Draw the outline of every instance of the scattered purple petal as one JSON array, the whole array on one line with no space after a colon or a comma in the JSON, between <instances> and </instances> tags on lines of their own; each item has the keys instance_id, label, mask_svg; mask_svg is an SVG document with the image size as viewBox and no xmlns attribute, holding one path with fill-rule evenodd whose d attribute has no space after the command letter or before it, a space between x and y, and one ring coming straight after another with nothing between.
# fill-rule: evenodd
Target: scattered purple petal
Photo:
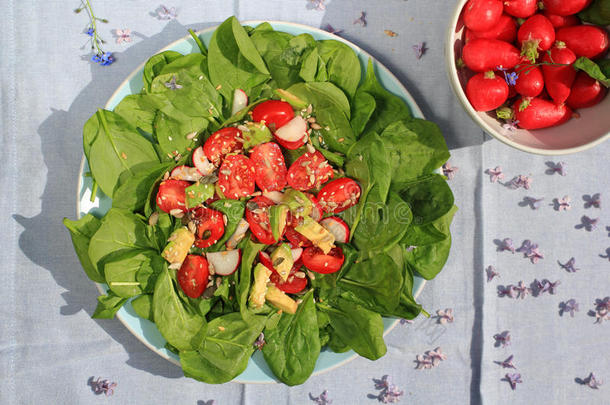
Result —
<instances>
[{"instance_id":1,"label":"scattered purple petal","mask_svg":"<svg viewBox=\"0 0 610 405\"><path fill-rule=\"evenodd\" d=\"M116 29L115 32L116 37L116 41L119 45L123 42L132 42L131 31L130 29Z\"/></svg>"},{"instance_id":2,"label":"scattered purple petal","mask_svg":"<svg viewBox=\"0 0 610 405\"><path fill-rule=\"evenodd\" d=\"M518 383L522 383L523 382L521 379L521 375L517 373L507 373L503 379L501 380L506 381L510 384L512 390L515 390Z\"/></svg>"},{"instance_id":3,"label":"scattered purple petal","mask_svg":"<svg viewBox=\"0 0 610 405\"><path fill-rule=\"evenodd\" d=\"M394 403L399 402L404 392L397 387L391 383L391 379L388 375L384 375L381 379L373 379L375 386L375 390L381 390L378 395L370 394L367 396L372 399L376 399L382 403Z\"/></svg>"},{"instance_id":4,"label":"scattered purple petal","mask_svg":"<svg viewBox=\"0 0 610 405\"><path fill-rule=\"evenodd\" d=\"M555 198L553 201L554 209L557 211L564 211L569 210L571 209L571 205L570 201L571 201L570 197L567 195L560 199Z\"/></svg>"},{"instance_id":5,"label":"scattered purple petal","mask_svg":"<svg viewBox=\"0 0 610 405\"><path fill-rule=\"evenodd\" d=\"M582 385L585 385L593 389L597 389L603 384L601 380L599 380L595 377L594 373L591 372L585 379L577 378L574 380L578 383Z\"/></svg>"},{"instance_id":6,"label":"scattered purple petal","mask_svg":"<svg viewBox=\"0 0 610 405\"><path fill-rule=\"evenodd\" d=\"M552 283L551 281L547 279L543 279L542 282L538 282L539 287L537 295L547 292L552 295L556 294L555 293L555 288L562 283L558 280Z\"/></svg>"},{"instance_id":7,"label":"scattered purple petal","mask_svg":"<svg viewBox=\"0 0 610 405\"><path fill-rule=\"evenodd\" d=\"M495 242L497 246L497 251L501 252L502 251L510 251L511 253L515 253L515 248L513 244L513 242L511 238L506 238L501 241L499 240L494 240L494 244Z\"/></svg>"},{"instance_id":8,"label":"scattered purple petal","mask_svg":"<svg viewBox=\"0 0 610 405\"><path fill-rule=\"evenodd\" d=\"M492 266L491 265L486 268L487 281L488 283L492 281L495 277L500 277L500 274L494 270L497 270Z\"/></svg>"},{"instance_id":9,"label":"scattered purple petal","mask_svg":"<svg viewBox=\"0 0 610 405\"><path fill-rule=\"evenodd\" d=\"M422 355L417 355L415 362L417 363L415 369L429 369L434 367L438 365L442 361L447 359L447 355L442 352L440 347L428 351Z\"/></svg>"},{"instance_id":10,"label":"scattered purple petal","mask_svg":"<svg viewBox=\"0 0 610 405\"><path fill-rule=\"evenodd\" d=\"M505 184L507 187L513 189L523 188L527 190L531 188L532 179L530 177L523 175L519 175L515 177L509 182Z\"/></svg>"},{"instance_id":11,"label":"scattered purple petal","mask_svg":"<svg viewBox=\"0 0 610 405\"><path fill-rule=\"evenodd\" d=\"M499 285L497 287L497 291L498 295L500 298L504 297L515 298L515 288L512 284L507 286Z\"/></svg>"},{"instance_id":12,"label":"scattered purple petal","mask_svg":"<svg viewBox=\"0 0 610 405\"><path fill-rule=\"evenodd\" d=\"M563 302L562 301L559 305L559 310L560 308L559 314L561 317L565 313L569 313L571 317L574 317L574 313L579 311L579 304L574 300L576 299L570 299L570 300Z\"/></svg>"},{"instance_id":13,"label":"scattered purple petal","mask_svg":"<svg viewBox=\"0 0 610 405\"><path fill-rule=\"evenodd\" d=\"M256 349L261 350L263 350L262 349L266 343L264 338L264 334L262 331L260 334L254 343L253 343L256 348Z\"/></svg>"},{"instance_id":14,"label":"scattered purple petal","mask_svg":"<svg viewBox=\"0 0 610 405\"><path fill-rule=\"evenodd\" d=\"M310 393L309 392L309 397L311 401L315 402L318 405L325 405L332 404L332 400L328 398L328 392L329 391L325 390L317 397L312 397L314 396Z\"/></svg>"},{"instance_id":15,"label":"scattered purple petal","mask_svg":"<svg viewBox=\"0 0 610 405\"><path fill-rule=\"evenodd\" d=\"M556 173L560 174L561 176L565 176L567 173L566 168L567 164L565 162L561 162L561 161L556 163L551 161L544 162L548 167L545 173L549 175L552 175Z\"/></svg>"},{"instance_id":16,"label":"scattered purple petal","mask_svg":"<svg viewBox=\"0 0 610 405\"><path fill-rule=\"evenodd\" d=\"M88 379L88 385L90 385L93 392L97 395L99 395L103 393L107 396L111 396L114 392L114 388L117 386L117 382L111 382L107 379L101 380L101 377L98 377L95 381L93 376Z\"/></svg>"},{"instance_id":17,"label":"scattered purple petal","mask_svg":"<svg viewBox=\"0 0 610 405\"><path fill-rule=\"evenodd\" d=\"M174 74L169 82L164 83L165 87L170 89L173 90L181 89L183 86L179 84L176 83L176 77Z\"/></svg>"},{"instance_id":18,"label":"scattered purple petal","mask_svg":"<svg viewBox=\"0 0 610 405\"><path fill-rule=\"evenodd\" d=\"M494 347L503 347L503 348L509 345L510 345L511 339L510 332L507 330L493 336L495 340Z\"/></svg>"},{"instance_id":19,"label":"scattered purple petal","mask_svg":"<svg viewBox=\"0 0 610 405\"><path fill-rule=\"evenodd\" d=\"M169 20L177 18L176 8L174 7L169 8L163 5L160 5L155 11L154 15L160 20Z\"/></svg>"},{"instance_id":20,"label":"scattered purple petal","mask_svg":"<svg viewBox=\"0 0 610 405\"><path fill-rule=\"evenodd\" d=\"M326 9L325 0L308 0L309 4L308 3L308 8L313 9L319 11L323 11Z\"/></svg>"},{"instance_id":21,"label":"scattered purple petal","mask_svg":"<svg viewBox=\"0 0 610 405\"><path fill-rule=\"evenodd\" d=\"M342 33L345 30L341 29L337 29L333 28L330 24L327 24L326 28L324 28L324 30L332 34L338 35Z\"/></svg>"},{"instance_id":22,"label":"scattered purple petal","mask_svg":"<svg viewBox=\"0 0 610 405\"><path fill-rule=\"evenodd\" d=\"M453 309L451 308L447 308L444 310L437 310L436 312L437 316L432 317L437 319L437 323L442 324L449 323L453 323L454 319L453 313Z\"/></svg>"},{"instance_id":23,"label":"scattered purple petal","mask_svg":"<svg viewBox=\"0 0 610 405\"><path fill-rule=\"evenodd\" d=\"M353 24L359 24L365 27L367 26L367 22L366 17L367 16L365 11L361 11L361 13L360 17L355 20L354 20Z\"/></svg>"},{"instance_id":24,"label":"scattered purple petal","mask_svg":"<svg viewBox=\"0 0 610 405\"><path fill-rule=\"evenodd\" d=\"M503 368L509 368L516 369L516 368L512 362L514 356L512 355L511 354L508 358L503 361L495 361L493 362L499 365Z\"/></svg>"},{"instance_id":25,"label":"scattered purple petal","mask_svg":"<svg viewBox=\"0 0 610 405\"><path fill-rule=\"evenodd\" d=\"M530 288L527 287L523 281L519 281L518 286L514 286L513 289L517 294L517 298L519 298L523 299L531 292Z\"/></svg>"},{"instance_id":26,"label":"scattered purple petal","mask_svg":"<svg viewBox=\"0 0 610 405\"><path fill-rule=\"evenodd\" d=\"M432 360L432 359L427 356L423 355L417 355L416 358L415 362L417 363L415 369L428 369L433 367Z\"/></svg>"},{"instance_id":27,"label":"scattered purple petal","mask_svg":"<svg viewBox=\"0 0 610 405\"><path fill-rule=\"evenodd\" d=\"M610 320L610 296L608 296L603 299L596 299L594 304L595 306L594 310L591 310L587 313L591 316L594 316L596 319L595 323L601 323L605 320Z\"/></svg>"},{"instance_id":28,"label":"scattered purple petal","mask_svg":"<svg viewBox=\"0 0 610 405\"><path fill-rule=\"evenodd\" d=\"M449 179L447 180L452 180L455 175L459 169L458 167L452 167L450 163L446 162L442 167L443 174Z\"/></svg>"},{"instance_id":29,"label":"scattered purple petal","mask_svg":"<svg viewBox=\"0 0 610 405\"><path fill-rule=\"evenodd\" d=\"M589 232L596 229L599 221L599 218L593 218L593 219L585 215L584 214L581 218L581 223L576 225L574 229L584 229Z\"/></svg>"},{"instance_id":30,"label":"scattered purple petal","mask_svg":"<svg viewBox=\"0 0 610 405\"><path fill-rule=\"evenodd\" d=\"M515 251L524 253L524 257L529 258L532 263L536 264L539 260L544 258L544 255L540 252L537 244L533 244L530 240L524 240L521 247Z\"/></svg>"},{"instance_id":31,"label":"scattered purple petal","mask_svg":"<svg viewBox=\"0 0 610 405\"><path fill-rule=\"evenodd\" d=\"M399 321L401 325L409 324L413 324L415 322L412 320L410 320L402 318L403 319L399 319L401 320Z\"/></svg>"},{"instance_id":32,"label":"scattered purple petal","mask_svg":"<svg viewBox=\"0 0 610 405\"><path fill-rule=\"evenodd\" d=\"M413 50L415 54L415 55L418 60L421 59L428 49L425 42L422 42L411 46Z\"/></svg>"},{"instance_id":33,"label":"scattered purple petal","mask_svg":"<svg viewBox=\"0 0 610 405\"><path fill-rule=\"evenodd\" d=\"M601 202L600 193L597 193L593 195L583 195L583 200L585 201L584 208L587 209L591 207L597 208L601 208Z\"/></svg>"},{"instance_id":34,"label":"scattered purple petal","mask_svg":"<svg viewBox=\"0 0 610 405\"><path fill-rule=\"evenodd\" d=\"M498 167L487 169L484 174L488 174L490 176L490 180L493 184L499 180L503 180L504 178L504 174L503 174L501 166L496 166Z\"/></svg>"},{"instance_id":35,"label":"scattered purple petal","mask_svg":"<svg viewBox=\"0 0 610 405\"><path fill-rule=\"evenodd\" d=\"M505 131L505 133L508 132L512 132L518 129L517 126L518 125L520 121L519 120L515 120L509 119L502 125L502 127Z\"/></svg>"},{"instance_id":36,"label":"scattered purple petal","mask_svg":"<svg viewBox=\"0 0 610 405\"><path fill-rule=\"evenodd\" d=\"M527 196L523 198L523 201L518 203L518 205L522 207L526 207L529 206L532 210L536 210L540 208L541 204L541 202L545 199L543 198L537 199L535 198Z\"/></svg>"},{"instance_id":37,"label":"scattered purple petal","mask_svg":"<svg viewBox=\"0 0 610 405\"><path fill-rule=\"evenodd\" d=\"M563 269L570 273L573 273L581 269L575 268L575 259L576 258L572 257L564 264L558 261L558 263L562 269Z\"/></svg>"}]
</instances>

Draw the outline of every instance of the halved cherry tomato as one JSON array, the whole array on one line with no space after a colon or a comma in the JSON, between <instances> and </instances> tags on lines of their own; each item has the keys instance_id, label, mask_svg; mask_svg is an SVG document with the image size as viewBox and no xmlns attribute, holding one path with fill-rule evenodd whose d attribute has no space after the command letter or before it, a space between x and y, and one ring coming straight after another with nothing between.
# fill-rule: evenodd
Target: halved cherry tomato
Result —
<instances>
[{"instance_id":1,"label":"halved cherry tomato","mask_svg":"<svg viewBox=\"0 0 610 405\"><path fill-rule=\"evenodd\" d=\"M181 288L188 297L193 298L197 298L201 296L205 290L208 282L209 272L208 262L203 256L195 255L187 255L181 267L177 272L177 279Z\"/></svg>"},{"instance_id":2,"label":"halved cherry tomato","mask_svg":"<svg viewBox=\"0 0 610 405\"><path fill-rule=\"evenodd\" d=\"M335 247L327 254L317 247L308 247L303 251L302 258L303 264L312 271L323 274L333 273L339 271L344 262L345 258L341 248L339 247Z\"/></svg>"},{"instance_id":3,"label":"halved cherry tomato","mask_svg":"<svg viewBox=\"0 0 610 405\"><path fill-rule=\"evenodd\" d=\"M230 153L241 150L243 145L243 140L241 131L235 127L226 127L215 132L206 140L203 146L204 155L209 159L209 161L217 165L220 164L220 160Z\"/></svg>"},{"instance_id":4,"label":"halved cherry tomato","mask_svg":"<svg viewBox=\"0 0 610 405\"><path fill-rule=\"evenodd\" d=\"M343 211L358 203L361 192L360 186L354 180L344 177L332 181L326 184L320 191L317 196L319 204L323 211L326 212L338 213Z\"/></svg>"},{"instance_id":5,"label":"halved cherry tomato","mask_svg":"<svg viewBox=\"0 0 610 405\"><path fill-rule=\"evenodd\" d=\"M251 195L255 189L255 170L250 159L243 155L228 155L220 167L218 184L220 189L226 198L233 199L237 199Z\"/></svg>"},{"instance_id":6,"label":"halved cherry tomato","mask_svg":"<svg viewBox=\"0 0 610 405\"><path fill-rule=\"evenodd\" d=\"M289 122L294 116L294 112L291 105L285 101L277 100L268 100L257 105L252 112L252 119L256 122L265 121L266 124L272 132Z\"/></svg>"},{"instance_id":7,"label":"halved cherry tomato","mask_svg":"<svg viewBox=\"0 0 610 405\"><path fill-rule=\"evenodd\" d=\"M333 174L332 168L324 157L318 150L313 153L307 152L298 158L290 167L288 171L287 181L292 188L303 191L319 187L331 178Z\"/></svg>"},{"instance_id":8,"label":"halved cherry tomato","mask_svg":"<svg viewBox=\"0 0 610 405\"><path fill-rule=\"evenodd\" d=\"M184 212L186 211L185 199L186 200L185 188L190 186L191 182L180 180L168 179L160 183L156 198L157 207L167 213L175 209L178 209Z\"/></svg>"},{"instance_id":9,"label":"halved cherry tomato","mask_svg":"<svg viewBox=\"0 0 610 405\"><path fill-rule=\"evenodd\" d=\"M300 233L295 230L295 227L299 225L303 222L303 218L294 216L289 212L287 218L287 224L284 232L284 236L288 241L292 248L307 247L312 246L312 242Z\"/></svg>"},{"instance_id":10,"label":"halved cherry tomato","mask_svg":"<svg viewBox=\"0 0 610 405\"><path fill-rule=\"evenodd\" d=\"M278 143L283 147L290 150L295 150L303 146L305 143L304 139L298 140L299 141L290 142L283 140L278 137L274 135L274 140Z\"/></svg>"},{"instance_id":11,"label":"halved cherry tomato","mask_svg":"<svg viewBox=\"0 0 610 405\"><path fill-rule=\"evenodd\" d=\"M275 284L276 287L285 293L294 294L298 293L305 289L307 285L307 280L304 273L299 271L303 265L301 261L299 260L295 262L289 273L287 280L285 282L280 276L278 272L271 268L272 272L273 271L270 277L270 281ZM297 277L295 273L299 272L302 277Z\"/></svg>"},{"instance_id":12,"label":"halved cherry tomato","mask_svg":"<svg viewBox=\"0 0 610 405\"><path fill-rule=\"evenodd\" d=\"M273 201L266 197L262 196L257 196L248 201L246 205L246 219L254 236L260 242L266 244L274 244L277 242L274 238L271 229L268 208L276 204Z\"/></svg>"},{"instance_id":13,"label":"halved cherry tomato","mask_svg":"<svg viewBox=\"0 0 610 405\"><path fill-rule=\"evenodd\" d=\"M191 214L191 221L196 225L196 238L194 245L200 248L205 248L211 246L219 240L224 235L224 220L223 215L221 212L205 207L197 207Z\"/></svg>"},{"instance_id":14,"label":"halved cherry tomato","mask_svg":"<svg viewBox=\"0 0 610 405\"><path fill-rule=\"evenodd\" d=\"M250 158L255 170L255 180L256 184L263 192L274 191L281 191L286 185L286 179L287 171L283 155L279 146L273 142L268 142L254 147L250 153Z\"/></svg>"}]
</instances>

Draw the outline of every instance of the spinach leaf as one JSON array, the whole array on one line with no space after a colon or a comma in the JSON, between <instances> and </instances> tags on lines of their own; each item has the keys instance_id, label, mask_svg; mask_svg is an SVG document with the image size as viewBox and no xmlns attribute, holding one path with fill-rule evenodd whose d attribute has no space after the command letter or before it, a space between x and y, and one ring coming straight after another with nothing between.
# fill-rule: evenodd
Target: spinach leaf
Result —
<instances>
[{"instance_id":1,"label":"spinach leaf","mask_svg":"<svg viewBox=\"0 0 610 405\"><path fill-rule=\"evenodd\" d=\"M111 291L110 291L105 295L97 296L98 304L93 314L92 313L92 318L99 319L112 319L115 315L118 310L127 302L127 298L123 298L118 296Z\"/></svg>"},{"instance_id":2,"label":"spinach leaf","mask_svg":"<svg viewBox=\"0 0 610 405\"><path fill-rule=\"evenodd\" d=\"M119 115L135 128L140 130L147 134L152 134L154 130L153 125L157 111L162 105L162 101L153 95L147 94L133 94L127 96L112 110Z\"/></svg>"},{"instance_id":3,"label":"spinach leaf","mask_svg":"<svg viewBox=\"0 0 610 405\"><path fill-rule=\"evenodd\" d=\"M244 321L249 322L253 320L253 312L248 306L248 298L250 291L253 268L253 263L260 250L266 245L253 242L250 238L242 240L238 245L242 250L241 264L238 273L238 279L236 285L236 297L241 315Z\"/></svg>"},{"instance_id":4,"label":"spinach leaf","mask_svg":"<svg viewBox=\"0 0 610 405\"><path fill-rule=\"evenodd\" d=\"M342 42L335 40L323 40L317 42L317 51L326 68L325 71L328 76L328 80L344 91L349 98L353 97L360 82L361 78L361 66L358 57L352 48Z\"/></svg>"},{"instance_id":5,"label":"spinach leaf","mask_svg":"<svg viewBox=\"0 0 610 405\"><path fill-rule=\"evenodd\" d=\"M254 350L254 342L262 331L265 324L266 318L262 316L253 316L252 322L246 322L241 318L239 313L230 313L216 318L209 323L206 335L203 343L198 350L186 350L180 352L180 360L185 376L190 377L208 383L222 383L230 381L244 371Z\"/></svg>"},{"instance_id":6,"label":"spinach leaf","mask_svg":"<svg viewBox=\"0 0 610 405\"><path fill-rule=\"evenodd\" d=\"M208 77L207 64L207 57L200 53L192 53L180 57L163 66L158 74L159 75L175 74L182 71L186 70L192 77L197 78L203 76L201 80L206 79L206 82ZM154 79L153 84L154 86Z\"/></svg>"},{"instance_id":7,"label":"spinach leaf","mask_svg":"<svg viewBox=\"0 0 610 405\"><path fill-rule=\"evenodd\" d=\"M137 297L130 302L132 306L137 315L144 319L154 322L153 304L153 294L144 294Z\"/></svg>"},{"instance_id":8,"label":"spinach leaf","mask_svg":"<svg viewBox=\"0 0 610 405\"><path fill-rule=\"evenodd\" d=\"M401 240L401 244L408 246L424 246L440 242L447 239L448 235L435 228L434 223L435 222L424 225L413 225L408 228L404 236Z\"/></svg>"},{"instance_id":9,"label":"spinach leaf","mask_svg":"<svg viewBox=\"0 0 610 405\"><path fill-rule=\"evenodd\" d=\"M93 176L101 189L106 195L112 196L120 176L126 171L133 174L133 167L141 163L158 162L159 158L152 144L124 119L119 115L113 112L99 109L85 124L83 136L85 153Z\"/></svg>"},{"instance_id":10,"label":"spinach leaf","mask_svg":"<svg viewBox=\"0 0 610 405\"><path fill-rule=\"evenodd\" d=\"M73 221L66 218L63 219L63 224L69 231L71 236L72 242L82 267L88 277L93 281L100 283L106 282L105 281L103 273L99 271L97 266L93 264L89 256L88 250L89 250L91 238L97 231L101 225L101 221L91 214L86 214L77 221Z\"/></svg>"},{"instance_id":11,"label":"spinach leaf","mask_svg":"<svg viewBox=\"0 0 610 405\"><path fill-rule=\"evenodd\" d=\"M406 260L410 267L424 278L428 280L432 279L441 271L447 260L449 255L451 244L451 236L449 230L450 225L454 215L458 208L454 206L444 216L434 223L435 228L448 236L445 240L432 244L418 247L411 251L406 253Z\"/></svg>"},{"instance_id":12,"label":"spinach leaf","mask_svg":"<svg viewBox=\"0 0 610 405\"><path fill-rule=\"evenodd\" d=\"M218 242L206 250L210 251L217 251L224 250L226 241L233 235L240 221L244 217L245 203L239 200L221 199L210 204L210 208L222 212L227 218L227 223L225 226L225 232L222 238Z\"/></svg>"},{"instance_id":13,"label":"spinach leaf","mask_svg":"<svg viewBox=\"0 0 610 405\"><path fill-rule=\"evenodd\" d=\"M453 194L444 177L437 174L432 174L407 183L400 193L401 197L409 204L413 213L413 222L417 225L424 225L436 220L446 214L453 207L454 199Z\"/></svg>"},{"instance_id":14,"label":"spinach leaf","mask_svg":"<svg viewBox=\"0 0 610 405\"><path fill-rule=\"evenodd\" d=\"M270 30L255 30L251 36L252 41L266 64L277 87L284 88L291 86L292 84L302 81L299 77L299 64L288 59L284 56L288 50L295 50L291 43L293 36L287 33Z\"/></svg>"},{"instance_id":15,"label":"spinach leaf","mask_svg":"<svg viewBox=\"0 0 610 405\"><path fill-rule=\"evenodd\" d=\"M197 338L206 327L206 323L205 319L196 313L180 299L175 286L166 264L164 264L164 268L158 276L155 286L153 298L153 310L155 323L163 337L173 346L180 350L194 350L197 346Z\"/></svg>"},{"instance_id":16,"label":"spinach leaf","mask_svg":"<svg viewBox=\"0 0 610 405\"><path fill-rule=\"evenodd\" d=\"M363 132L376 107L375 98L360 87L356 92L352 100L351 109L351 117L350 124L356 137L360 136Z\"/></svg>"},{"instance_id":17,"label":"spinach leaf","mask_svg":"<svg viewBox=\"0 0 610 405\"><path fill-rule=\"evenodd\" d=\"M104 273L108 286L117 296L127 298L141 294L146 291L151 291L157 276L163 268L164 260L158 253L151 251L145 251L131 250L118 257L113 257L111 261L105 262Z\"/></svg>"},{"instance_id":18,"label":"spinach leaf","mask_svg":"<svg viewBox=\"0 0 610 405\"><path fill-rule=\"evenodd\" d=\"M434 122L418 119L414 119L410 121L396 121L389 125L380 135L389 153L392 169L392 188L399 189L413 179L429 174L446 162L450 155L443 136L438 126Z\"/></svg>"},{"instance_id":19,"label":"spinach leaf","mask_svg":"<svg viewBox=\"0 0 610 405\"><path fill-rule=\"evenodd\" d=\"M318 309L327 313L330 319L330 325L339 338L360 355L371 360L375 360L385 355L387 349L383 337L383 324L381 315L343 298L338 298L329 305L318 303Z\"/></svg>"},{"instance_id":20,"label":"spinach leaf","mask_svg":"<svg viewBox=\"0 0 610 405\"><path fill-rule=\"evenodd\" d=\"M112 197L112 207L119 208L131 211L141 211L144 207L150 190L161 176L173 167L175 163L164 163L152 162L154 163L139 165L138 167L134 167L132 176L124 176L119 180L119 184Z\"/></svg>"},{"instance_id":21,"label":"spinach leaf","mask_svg":"<svg viewBox=\"0 0 610 405\"><path fill-rule=\"evenodd\" d=\"M277 326L271 329L266 329L265 338L266 343L262 350L265 360L275 375L283 382L289 385L303 384L313 371L320 352L320 346L315 304L313 298L313 289L302 297L302 301L298 308L296 314L283 313Z\"/></svg>"},{"instance_id":22,"label":"spinach leaf","mask_svg":"<svg viewBox=\"0 0 610 405\"><path fill-rule=\"evenodd\" d=\"M145 86L146 90L150 91L150 86L153 80L160 72L164 66L179 58L184 55L174 51L168 50L155 55L150 58L146 63L143 70L143 79Z\"/></svg>"},{"instance_id":23,"label":"spinach leaf","mask_svg":"<svg viewBox=\"0 0 610 405\"><path fill-rule=\"evenodd\" d=\"M328 345L329 349L336 353L342 353L346 352L350 350L350 346L343 342L336 331L330 326L328 333Z\"/></svg>"},{"instance_id":24,"label":"spinach leaf","mask_svg":"<svg viewBox=\"0 0 610 405\"><path fill-rule=\"evenodd\" d=\"M287 91L314 107L314 114L317 116L318 111L324 109L328 106L335 108L349 119L351 114L349 102L344 93L332 83L324 82L311 82L309 83L298 83L287 89Z\"/></svg>"}]
</instances>

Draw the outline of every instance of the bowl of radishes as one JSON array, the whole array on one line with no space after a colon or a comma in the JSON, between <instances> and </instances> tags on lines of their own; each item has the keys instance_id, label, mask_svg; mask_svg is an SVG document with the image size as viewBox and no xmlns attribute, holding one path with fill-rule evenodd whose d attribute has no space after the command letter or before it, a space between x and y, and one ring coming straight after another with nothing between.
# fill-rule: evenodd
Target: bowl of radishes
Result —
<instances>
[{"instance_id":1,"label":"bowl of radishes","mask_svg":"<svg viewBox=\"0 0 610 405\"><path fill-rule=\"evenodd\" d=\"M610 98L607 94L610 83L609 37L608 26L592 24L610 24L610 0L459 0L451 20L446 45L446 61L451 85L460 102L473 120L487 132L502 142L526 152L549 155L573 153L593 147L610 137Z\"/></svg>"}]
</instances>

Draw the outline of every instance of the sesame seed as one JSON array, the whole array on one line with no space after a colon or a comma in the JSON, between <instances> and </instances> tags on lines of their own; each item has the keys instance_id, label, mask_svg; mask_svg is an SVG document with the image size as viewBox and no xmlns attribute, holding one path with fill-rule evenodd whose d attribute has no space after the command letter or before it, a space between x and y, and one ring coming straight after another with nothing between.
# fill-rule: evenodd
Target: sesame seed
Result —
<instances>
[{"instance_id":1,"label":"sesame seed","mask_svg":"<svg viewBox=\"0 0 610 405\"><path fill-rule=\"evenodd\" d=\"M216 88L214 89L219 90L223 87L222 86L220 83L217 87L216 85Z\"/></svg>"},{"instance_id":2,"label":"sesame seed","mask_svg":"<svg viewBox=\"0 0 610 405\"><path fill-rule=\"evenodd\" d=\"M221 331L225 331L226 330L225 327L221 326L218 326L218 329Z\"/></svg>"},{"instance_id":3,"label":"sesame seed","mask_svg":"<svg viewBox=\"0 0 610 405\"><path fill-rule=\"evenodd\" d=\"M127 154L126 156L125 152L121 152L121 156L125 161L127 158Z\"/></svg>"}]
</instances>

